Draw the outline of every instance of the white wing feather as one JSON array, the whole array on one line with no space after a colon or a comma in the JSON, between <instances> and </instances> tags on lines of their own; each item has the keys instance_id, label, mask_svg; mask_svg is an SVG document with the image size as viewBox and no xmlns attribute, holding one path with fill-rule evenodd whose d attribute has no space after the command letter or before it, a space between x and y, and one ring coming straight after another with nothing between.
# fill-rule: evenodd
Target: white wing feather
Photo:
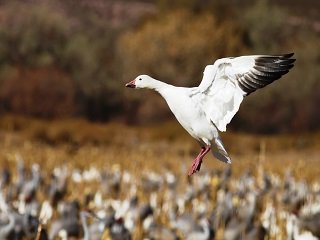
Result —
<instances>
[{"instance_id":1,"label":"white wing feather","mask_svg":"<svg viewBox=\"0 0 320 240\"><path fill-rule=\"evenodd\" d=\"M236 82L234 75L238 73L233 73L235 70L241 73L246 71L242 65L238 64L237 68L234 69L229 67L228 68L224 67L230 64L230 59L219 59L212 65L206 66L201 84L199 85L198 90L201 93L200 100L202 108L205 113L208 120L209 121L215 124L217 128L221 131L226 131L226 127L238 110L245 94L241 89ZM245 63L247 66L247 61Z\"/></svg>"},{"instance_id":2,"label":"white wing feather","mask_svg":"<svg viewBox=\"0 0 320 240\"><path fill-rule=\"evenodd\" d=\"M228 58L218 59L213 65L209 65L205 67L203 78L199 86L193 90L192 97L197 98L203 111L209 121L215 124L220 131L226 131L226 127L237 112L244 97L254 91L265 86L278 79L289 71L293 66L295 59L291 59L293 54L286 54L273 56L267 55L258 55L244 56L233 58Z\"/></svg>"}]
</instances>

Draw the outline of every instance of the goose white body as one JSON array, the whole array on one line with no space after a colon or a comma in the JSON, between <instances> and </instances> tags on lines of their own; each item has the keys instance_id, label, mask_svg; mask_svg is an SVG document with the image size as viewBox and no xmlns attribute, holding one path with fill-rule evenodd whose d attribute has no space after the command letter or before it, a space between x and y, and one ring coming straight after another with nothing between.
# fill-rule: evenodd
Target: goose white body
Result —
<instances>
[{"instance_id":1,"label":"goose white body","mask_svg":"<svg viewBox=\"0 0 320 240\"><path fill-rule=\"evenodd\" d=\"M216 127L207 120L206 115L203 109L199 106L199 102L189 96L192 94L192 89L188 88L170 86L164 89L159 91L159 92L163 97L166 101L170 109L175 116L178 121L190 135L196 139L203 144L210 145L210 140L218 136L218 132Z\"/></svg>"},{"instance_id":2,"label":"goose white body","mask_svg":"<svg viewBox=\"0 0 320 240\"><path fill-rule=\"evenodd\" d=\"M157 80L147 75L141 75L132 81L126 84L127 87L136 88L148 88L157 91L166 101L170 109L180 124L184 127L187 132L199 142L202 147L201 151L194 161L189 172L190 175L199 170L204 156L213 147L212 151L215 157L226 163L231 163L231 159L225 149L219 136L219 131L226 131L226 127L230 122L239 109L241 103L245 96L269 84L278 79L292 68L295 60L291 58L294 54L287 54L283 55L256 55L218 59L213 65L209 65L205 67L203 78L199 86L191 88L181 87L177 87Z\"/></svg>"}]
</instances>

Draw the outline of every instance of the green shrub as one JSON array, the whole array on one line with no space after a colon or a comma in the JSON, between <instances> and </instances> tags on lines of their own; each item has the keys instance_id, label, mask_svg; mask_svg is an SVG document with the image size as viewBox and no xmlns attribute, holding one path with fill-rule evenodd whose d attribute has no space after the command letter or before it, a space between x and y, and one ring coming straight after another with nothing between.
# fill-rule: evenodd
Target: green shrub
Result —
<instances>
[{"instance_id":1,"label":"green shrub","mask_svg":"<svg viewBox=\"0 0 320 240\"><path fill-rule=\"evenodd\" d=\"M267 0L260 0L255 2L255 4L238 13L240 21L248 36L246 40L250 50L256 52L260 54L267 53L273 53L285 48L285 45L290 37L291 32L287 26L287 21L288 15L286 11L282 8L271 3Z\"/></svg>"}]
</instances>

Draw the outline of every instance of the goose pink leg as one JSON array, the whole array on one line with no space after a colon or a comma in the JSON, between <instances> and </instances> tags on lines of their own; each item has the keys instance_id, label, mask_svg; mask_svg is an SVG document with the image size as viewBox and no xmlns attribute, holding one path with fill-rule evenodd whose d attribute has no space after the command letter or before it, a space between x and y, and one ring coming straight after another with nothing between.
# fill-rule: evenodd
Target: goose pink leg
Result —
<instances>
[{"instance_id":1,"label":"goose pink leg","mask_svg":"<svg viewBox=\"0 0 320 240\"><path fill-rule=\"evenodd\" d=\"M211 147L209 145L205 147L202 147L200 152L197 157L193 160L192 164L188 172L188 176L190 176L196 172L199 171L202 163L203 157L210 151Z\"/></svg>"}]
</instances>

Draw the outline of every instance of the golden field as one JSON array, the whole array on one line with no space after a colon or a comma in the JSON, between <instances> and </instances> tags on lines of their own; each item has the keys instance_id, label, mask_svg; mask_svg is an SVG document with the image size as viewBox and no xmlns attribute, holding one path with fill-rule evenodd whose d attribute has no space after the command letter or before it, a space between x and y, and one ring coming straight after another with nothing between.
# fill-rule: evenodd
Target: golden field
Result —
<instances>
[{"instance_id":1,"label":"golden field","mask_svg":"<svg viewBox=\"0 0 320 240\"><path fill-rule=\"evenodd\" d=\"M157 125L141 126L130 126L116 122L103 124L93 123L77 119L47 121L13 116L5 116L0 119L0 142L1 146L0 161L2 168L7 167L12 170L14 182L16 177L17 159L23 159L28 170L34 162L39 164L44 181L48 182L52 173L55 168L67 167L70 171L78 170L83 172L89 170L130 172L137 181L130 184L137 184L137 194L141 202L147 203L150 199L151 193L147 193L141 184L141 180L152 172L163 176L167 172L171 172L178 177L178 192L187 191L188 183L208 170L225 170L229 166L220 162L210 155L205 158L200 171L188 179L187 172L192 160L197 154L199 150L198 144L175 122L169 122ZM229 132L222 135L226 147L229 151L233 160L231 165L232 175L230 182L234 185L244 173L250 171L258 180L261 170L278 177L283 181L285 175L290 171L295 180L306 182L308 186L319 187L320 141L319 133L276 135L256 135ZM96 192L102 192L104 199L125 199L130 196L127 188L123 187L116 194L113 192L103 191L101 183L96 180L79 182L69 181L67 191L64 199L69 201L76 200L80 202L83 208L91 207L95 209L93 202L85 207L85 197ZM274 235L270 234L267 239L286 239L284 220L278 217L278 225L281 231ZM214 200L217 196L218 192L216 178L212 176L210 195ZM165 225L169 224L167 217L161 210L155 214L158 223ZM132 234L133 239L142 239L145 233L137 226ZM274 199L267 194L260 203L262 210L266 207L269 201L275 204ZM37 192L37 199L41 202L49 198L43 190ZM222 239L224 229L218 228L216 234L216 239ZM208 204L207 214L215 209L215 201ZM166 189L160 187L164 192L157 192L163 200ZM277 205L278 210L285 210L285 206ZM107 232L102 239L110 239ZM58 213L54 212L53 219L57 217ZM199 202L203 197L200 195ZM314 197L308 198L313 201Z\"/></svg>"},{"instance_id":2,"label":"golden field","mask_svg":"<svg viewBox=\"0 0 320 240\"><path fill-rule=\"evenodd\" d=\"M27 164L32 163L37 163L42 167L49 170L64 163L71 167L88 168L88 160L91 166L102 168L107 168L114 165L131 170L140 169L156 169L163 172L168 166L173 172L180 172L187 168L200 149L198 143L190 136L176 122L167 122L159 125L141 126L129 126L119 123L109 123L105 124L91 123L84 120L75 119L46 121L19 117L8 116L0 118L0 142L2 150L0 154L1 165L14 166L14 154L20 154ZM231 167L235 175L247 169L254 169L258 162L263 161L264 168L282 175L286 170L291 169L295 177L311 181L319 180L319 169L314 166L320 165L320 133L273 135L251 135L253 134L227 132L222 134L223 141L233 160ZM202 167L210 169L222 169L227 166L208 154Z\"/></svg>"}]
</instances>

